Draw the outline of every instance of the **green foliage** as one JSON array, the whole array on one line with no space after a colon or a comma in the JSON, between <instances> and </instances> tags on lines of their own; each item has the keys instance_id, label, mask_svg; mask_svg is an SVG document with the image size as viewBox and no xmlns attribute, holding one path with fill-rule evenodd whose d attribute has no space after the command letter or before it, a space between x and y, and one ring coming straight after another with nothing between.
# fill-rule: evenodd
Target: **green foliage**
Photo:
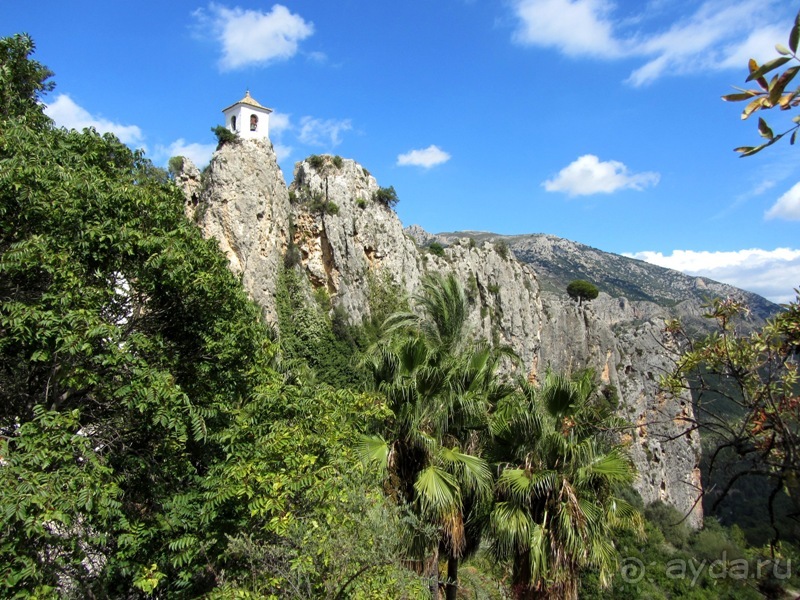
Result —
<instances>
[{"instance_id":1,"label":"green foliage","mask_svg":"<svg viewBox=\"0 0 800 600\"><path fill-rule=\"evenodd\" d=\"M508 243L504 240L496 240L494 244L495 251L500 255L503 260L507 260L509 256L510 250Z\"/></svg>"},{"instance_id":2,"label":"green foliage","mask_svg":"<svg viewBox=\"0 0 800 600\"><path fill-rule=\"evenodd\" d=\"M220 522L210 518L201 526L197 519L204 511L203 478L223 454L215 436L229 424L231 402L247 403L272 350L258 314L216 247L183 218L183 198L164 173L109 135L54 129L43 121L13 118L0 124L0 331L0 386L4 401L0 407L2 508L0 512L0 569L5 575L2 596L24 595L69 582L80 596L115 594L120 590L152 585L152 577L140 578L157 563L161 588L202 591L212 584L201 566L225 543Z\"/></svg>"},{"instance_id":3,"label":"green foliage","mask_svg":"<svg viewBox=\"0 0 800 600\"><path fill-rule=\"evenodd\" d=\"M337 155L332 158L332 162L334 166L338 169L341 169L343 166L343 160L341 156Z\"/></svg>"},{"instance_id":4,"label":"green foliage","mask_svg":"<svg viewBox=\"0 0 800 600\"><path fill-rule=\"evenodd\" d=\"M0 38L0 120L25 118L31 120L46 120L39 103L42 95L52 90L55 84L48 80L54 73L30 57L35 51L35 44L28 34L17 34L12 37Z\"/></svg>"},{"instance_id":5,"label":"green foliage","mask_svg":"<svg viewBox=\"0 0 800 600\"><path fill-rule=\"evenodd\" d=\"M357 348L354 341L346 335L340 337L336 335L331 318L328 314L329 305L323 308L315 299L308 283L295 268L285 267L279 276L277 291L277 306L281 349L286 369L302 372L307 365L320 381L342 388L358 387L364 376L355 359ZM346 333L340 323L339 332ZM317 294L328 296L325 291Z\"/></svg>"},{"instance_id":6,"label":"green foliage","mask_svg":"<svg viewBox=\"0 0 800 600\"><path fill-rule=\"evenodd\" d=\"M687 545L689 538L691 532L682 513L672 506L661 502L656 502L649 505L645 511L645 517L652 523L656 525L661 532L665 541L677 549L684 549Z\"/></svg>"},{"instance_id":7,"label":"green foliage","mask_svg":"<svg viewBox=\"0 0 800 600\"><path fill-rule=\"evenodd\" d=\"M386 188L382 187L373 193L373 201L374 201L388 208L393 209L399 201L396 191L394 190L393 186Z\"/></svg>"},{"instance_id":8,"label":"green foliage","mask_svg":"<svg viewBox=\"0 0 800 600\"><path fill-rule=\"evenodd\" d=\"M593 284L585 280L573 280L567 287L567 292L570 298L579 302L579 304L596 299L599 294L599 289Z\"/></svg>"},{"instance_id":9,"label":"green foliage","mask_svg":"<svg viewBox=\"0 0 800 600\"><path fill-rule=\"evenodd\" d=\"M443 257L445 253L444 248L439 242L433 242L428 246L428 250L433 254L440 257Z\"/></svg>"},{"instance_id":10,"label":"green foliage","mask_svg":"<svg viewBox=\"0 0 800 600\"><path fill-rule=\"evenodd\" d=\"M614 532L626 529L641 533L641 518L637 510L617 494L617 490L633 481L635 470L629 456L602 433L622 424L620 420L597 406L592 372L588 371L573 379L549 373L540 387L521 381L522 394L508 399L497 407L492 424L496 461L504 467L497 480L497 494L490 522L493 554L513 568L513 586L522 598L537 589L549 597L576 598L582 568L595 570L600 587L608 587L619 565L619 555L613 545Z\"/></svg>"},{"instance_id":11,"label":"green foliage","mask_svg":"<svg viewBox=\"0 0 800 600\"><path fill-rule=\"evenodd\" d=\"M329 215L336 215L339 213L339 209L338 205L331 201L326 201L321 194L315 194L312 198L308 205L309 210L312 212Z\"/></svg>"},{"instance_id":12,"label":"green foliage","mask_svg":"<svg viewBox=\"0 0 800 600\"><path fill-rule=\"evenodd\" d=\"M800 105L800 87L787 92L787 88L800 70L800 64L789 67L782 73L775 74L768 82L765 76L793 60L800 63L797 53L798 40L800 36L800 12L798 12L790 32L787 46L778 43L776 50L780 56L760 65L754 59L750 59L748 65L749 73L746 82L754 81L758 87L749 89L737 88L737 93L725 95L721 99L735 102L746 101L747 105L740 116L743 120L760 110L778 108L782 111L788 111ZM795 143L800 122L800 116L796 116L791 119L794 124L782 133L776 134L763 118L759 117L757 127L759 135L767 141L757 146L743 146L734 149L743 157L754 155L789 134L790 145Z\"/></svg>"},{"instance_id":13,"label":"green foliage","mask_svg":"<svg viewBox=\"0 0 800 600\"><path fill-rule=\"evenodd\" d=\"M590 570L583 573L579 595L582 600L646 600L676 598L685 598L690 600L743 599L781 598L797 585L797 578L791 574L795 553L790 550L778 551L774 557L760 548L747 548L738 530L722 528L714 519L707 519L703 528L688 535L688 541L683 548L677 549L664 540L659 522L648 518L645 524L645 538L639 538L624 532L616 536L615 543L623 560L622 566L610 589L601 589L596 573Z\"/></svg>"},{"instance_id":14,"label":"green foliage","mask_svg":"<svg viewBox=\"0 0 800 600\"><path fill-rule=\"evenodd\" d=\"M397 504L411 507L418 519L433 530L423 535L413 535L407 552L417 560L417 569L435 581L439 578L436 558L440 550L448 560L448 573L455 574L459 560L476 549L491 495L492 479L488 464L477 452L481 444L479 431L485 427L491 402L510 391L498 382L499 355L484 344L469 343L466 329L467 299L453 274L447 277L430 275L424 280L421 294L416 299L420 313L394 313L385 323L387 335L368 351L365 358L375 389L384 395L391 413L374 434L363 437L360 452L365 461L376 466L386 479L386 491ZM447 598L456 598L454 581L447 585Z\"/></svg>"},{"instance_id":15,"label":"green foliage","mask_svg":"<svg viewBox=\"0 0 800 600\"><path fill-rule=\"evenodd\" d=\"M310 155L306 160L310 166L316 170L320 170L324 167L325 163L325 157L318 155Z\"/></svg>"},{"instance_id":16,"label":"green foliage","mask_svg":"<svg viewBox=\"0 0 800 600\"><path fill-rule=\"evenodd\" d=\"M168 171L170 175L174 176L183 170L185 158L182 156L174 156L169 159L168 164Z\"/></svg>"},{"instance_id":17,"label":"green foliage","mask_svg":"<svg viewBox=\"0 0 800 600\"><path fill-rule=\"evenodd\" d=\"M217 151L225 144L232 144L240 142L238 135L223 126L219 125L210 129L216 136L218 142Z\"/></svg>"},{"instance_id":18,"label":"green foliage","mask_svg":"<svg viewBox=\"0 0 800 600\"><path fill-rule=\"evenodd\" d=\"M361 209L365 209L367 205L366 201L362 198L357 198L356 201L356 206Z\"/></svg>"}]
</instances>

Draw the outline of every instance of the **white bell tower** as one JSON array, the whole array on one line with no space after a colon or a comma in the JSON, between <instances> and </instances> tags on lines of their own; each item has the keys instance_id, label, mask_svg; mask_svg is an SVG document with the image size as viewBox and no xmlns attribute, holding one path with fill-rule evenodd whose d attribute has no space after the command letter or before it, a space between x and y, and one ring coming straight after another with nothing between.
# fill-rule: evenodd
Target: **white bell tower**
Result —
<instances>
[{"instance_id":1,"label":"white bell tower","mask_svg":"<svg viewBox=\"0 0 800 600\"><path fill-rule=\"evenodd\" d=\"M269 139L269 116L273 111L269 108L263 106L251 97L248 89L244 98L223 110L226 129L238 134L241 139Z\"/></svg>"}]
</instances>

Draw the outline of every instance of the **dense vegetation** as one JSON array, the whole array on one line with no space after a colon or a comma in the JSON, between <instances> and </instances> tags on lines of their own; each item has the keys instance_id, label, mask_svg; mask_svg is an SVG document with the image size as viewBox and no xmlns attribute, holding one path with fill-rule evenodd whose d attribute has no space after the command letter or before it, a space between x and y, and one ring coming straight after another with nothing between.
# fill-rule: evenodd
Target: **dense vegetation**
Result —
<instances>
[{"instance_id":1,"label":"dense vegetation","mask_svg":"<svg viewBox=\"0 0 800 600\"><path fill-rule=\"evenodd\" d=\"M571 377L549 373L538 383L510 379L515 359L510 351L473 338L466 326L468 300L455 276L428 276L417 298L406 299L395 283L374 272L369 279L370 320L354 326L323 291L313 291L290 255L278 277L279 337L248 298L220 251L183 216L183 198L165 173L109 135L57 129L43 113L38 98L51 89L49 70L30 58L34 44L26 35L0 40L0 491L0 596L12 598L427 598L573 598L746 597L755 581L765 590L790 555L771 559L765 576L717 579L711 571L676 573L669 561L706 565L726 555L754 568L761 555L745 547L740 534L714 525L692 535L667 506L644 507L631 489L633 467L614 434L620 423L590 370ZM625 570L632 559L649 568L645 579ZM374 199L391 207L397 196L390 187Z\"/></svg>"}]
</instances>

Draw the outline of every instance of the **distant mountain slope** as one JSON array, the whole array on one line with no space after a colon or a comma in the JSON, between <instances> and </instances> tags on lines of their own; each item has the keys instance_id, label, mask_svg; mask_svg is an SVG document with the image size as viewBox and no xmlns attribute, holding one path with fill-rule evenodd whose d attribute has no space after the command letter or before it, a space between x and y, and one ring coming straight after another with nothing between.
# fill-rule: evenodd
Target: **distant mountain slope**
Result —
<instances>
[{"instance_id":1,"label":"distant mountain slope","mask_svg":"<svg viewBox=\"0 0 800 600\"><path fill-rule=\"evenodd\" d=\"M453 244L457 239L469 238L479 242L504 240L519 260L533 266L543 291L565 295L567 284L576 279L585 279L594 283L602 291L613 297L624 297L631 301L648 301L669 309L688 301L693 306L699 306L711 298L732 296L744 300L750 308L755 321L759 322L775 314L780 309L777 305L756 294L703 277L696 277L620 255L602 251L583 244L545 234L530 234L507 236L486 232L468 231L427 234L416 225L406 229L423 246L435 241L444 245Z\"/></svg>"}]
</instances>

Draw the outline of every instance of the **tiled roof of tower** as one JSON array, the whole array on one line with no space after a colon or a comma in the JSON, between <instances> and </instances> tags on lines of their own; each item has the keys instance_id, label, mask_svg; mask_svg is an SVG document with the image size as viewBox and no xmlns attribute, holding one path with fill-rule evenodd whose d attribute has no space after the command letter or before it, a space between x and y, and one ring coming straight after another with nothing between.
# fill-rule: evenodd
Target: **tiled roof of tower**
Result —
<instances>
[{"instance_id":1,"label":"tiled roof of tower","mask_svg":"<svg viewBox=\"0 0 800 600\"><path fill-rule=\"evenodd\" d=\"M244 98L237 102L225 108L222 112L224 112L233 107L239 104L245 104L271 112L273 110L262 105L253 98L252 98L248 89Z\"/></svg>"}]
</instances>

